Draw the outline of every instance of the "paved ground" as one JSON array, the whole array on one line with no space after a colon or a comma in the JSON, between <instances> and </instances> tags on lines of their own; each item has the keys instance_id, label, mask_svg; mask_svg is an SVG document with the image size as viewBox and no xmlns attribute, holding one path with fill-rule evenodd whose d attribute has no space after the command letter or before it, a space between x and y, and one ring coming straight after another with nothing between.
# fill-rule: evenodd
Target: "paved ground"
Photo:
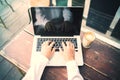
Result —
<instances>
[{"instance_id":1,"label":"paved ground","mask_svg":"<svg viewBox=\"0 0 120 80\"><path fill-rule=\"evenodd\" d=\"M12 38L24 27L28 24L29 24L28 8L28 7L25 2L22 2L22 0L21 1L17 0L7 0L10 5L11 3L12 8L11 9L9 5L6 5L8 4L4 1L6 0L2 0L1 2L0 0L0 49L2 49L5 44L11 40L11 38Z\"/></svg>"},{"instance_id":2,"label":"paved ground","mask_svg":"<svg viewBox=\"0 0 120 80\"><path fill-rule=\"evenodd\" d=\"M14 65L7 60L1 56L0 57L0 80L20 80L23 76L22 72Z\"/></svg>"},{"instance_id":3,"label":"paved ground","mask_svg":"<svg viewBox=\"0 0 120 80\"><path fill-rule=\"evenodd\" d=\"M6 0L1 0L0 3L0 49L1 51L3 47L10 42L12 38L16 36L21 30L23 30L24 27L29 24L29 19L28 12L27 8L28 10L28 6L27 6L25 1L28 1L26 0L20 0L22 1L16 0L7 0L10 5L10 6L4 1ZM0 57L0 80L20 80L23 76L23 75L19 69L14 65L11 63L6 59L1 56Z\"/></svg>"}]
</instances>

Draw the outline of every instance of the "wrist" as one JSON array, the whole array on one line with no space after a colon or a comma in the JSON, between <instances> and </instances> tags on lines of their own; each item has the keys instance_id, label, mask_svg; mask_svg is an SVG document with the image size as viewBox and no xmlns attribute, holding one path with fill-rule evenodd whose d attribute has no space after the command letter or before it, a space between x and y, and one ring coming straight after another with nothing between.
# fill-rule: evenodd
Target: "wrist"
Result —
<instances>
[{"instance_id":1,"label":"wrist","mask_svg":"<svg viewBox=\"0 0 120 80\"><path fill-rule=\"evenodd\" d=\"M45 59L48 61L49 59L47 56L43 55L42 55L44 58Z\"/></svg>"},{"instance_id":2,"label":"wrist","mask_svg":"<svg viewBox=\"0 0 120 80\"><path fill-rule=\"evenodd\" d=\"M72 64L76 65L76 61L75 60L71 60L67 62L66 61L66 66L68 66Z\"/></svg>"},{"instance_id":3,"label":"wrist","mask_svg":"<svg viewBox=\"0 0 120 80\"><path fill-rule=\"evenodd\" d=\"M66 61L66 64L73 63L77 62L73 59L74 60L70 60Z\"/></svg>"}]
</instances>

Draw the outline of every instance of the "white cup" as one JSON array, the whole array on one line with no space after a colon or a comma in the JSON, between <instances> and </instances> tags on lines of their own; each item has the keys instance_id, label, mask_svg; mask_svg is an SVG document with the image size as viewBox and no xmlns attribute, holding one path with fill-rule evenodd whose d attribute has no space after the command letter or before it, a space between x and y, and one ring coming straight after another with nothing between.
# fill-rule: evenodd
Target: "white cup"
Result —
<instances>
[{"instance_id":1,"label":"white cup","mask_svg":"<svg viewBox=\"0 0 120 80\"><path fill-rule=\"evenodd\" d=\"M83 47L85 48L89 48L91 44L95 39L95 34L92 32L85 32L83 36L82 43Z\"/></svg>"}]
</instances>

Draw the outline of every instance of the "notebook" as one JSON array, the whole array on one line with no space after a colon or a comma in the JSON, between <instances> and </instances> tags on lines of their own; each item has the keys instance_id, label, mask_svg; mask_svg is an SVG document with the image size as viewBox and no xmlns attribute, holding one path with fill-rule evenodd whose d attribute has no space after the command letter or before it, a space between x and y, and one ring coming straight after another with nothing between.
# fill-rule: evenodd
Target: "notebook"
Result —
<instances>
[{"instance_id":1,"label":"notebook","mask_svg":"<svg viewBox=\"0 0 120 80\"><path fill-rule=\"evenodd\" d=\"M56 45L52 46L56 48L54 56L52 58L47 65L48 66L65 66L66 62L59 52L59 48L61 47L62 48L61 42L71 41L74 44L75 48L75 57L76 63L80 66L84 65L83 64L83 57L81 45L80 34L81 25L83 13L83 6L75 7L31 7L31 11L32 23L34 31L34 40L33 44L32 55L36 54L40 54L41 52L41 45L43 42L48 40L53 41L56 43L54 44Z\"/></svg>"}]
</instances>

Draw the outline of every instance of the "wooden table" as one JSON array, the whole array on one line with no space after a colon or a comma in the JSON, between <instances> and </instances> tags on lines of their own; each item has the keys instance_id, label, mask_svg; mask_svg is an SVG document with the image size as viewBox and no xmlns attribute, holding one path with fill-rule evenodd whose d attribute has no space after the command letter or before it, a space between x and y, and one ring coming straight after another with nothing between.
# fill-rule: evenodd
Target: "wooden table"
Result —
<instances>
[{"instance_id":1,"label":"wooden table","mask_svg":"<svg viewBox=\"0 0 120 80\"><path fill-rule=\"evenodd\" d=\"M87 49L83 48L84 66L79 67L80 72L83 76L85 80L120 80L119 74L120 72L120 49L117 49L97 39L93 42L93 43L89 49ZM24 71L27 71L29 67L30 60L32 48L33 38L33 30L31 25L29 25L16 36L2 51L2 55L13 63L17 66ZM42 80L67 80L67 74L66 67L46 67L42 76Z\"/></svg>"}]
</instances>

